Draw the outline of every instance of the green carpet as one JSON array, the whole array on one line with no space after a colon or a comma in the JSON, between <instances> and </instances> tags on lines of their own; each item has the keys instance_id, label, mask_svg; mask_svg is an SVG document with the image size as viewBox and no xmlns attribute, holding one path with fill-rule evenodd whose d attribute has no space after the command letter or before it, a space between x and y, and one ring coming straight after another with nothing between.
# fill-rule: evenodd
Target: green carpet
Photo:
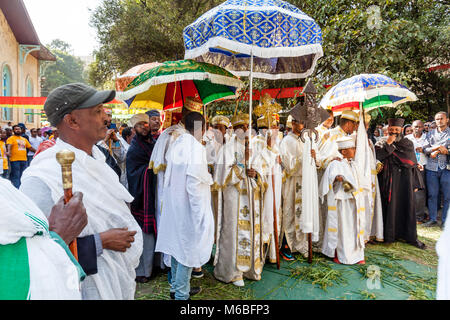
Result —
<instances>
[{"instance_id":1,"label":"green carpet","mask_svg":"<svg viewBox=\"0 0 450 320\"><path fill-rule=\"evenodd\" d=\"M436 269L405 260L395 259L383 253L367 251L366 256L366 264L350 266L335 264L329 259L320 254L315 254L312 265L308 264L303 258L299 257L293 262L282 261L280 270L277 270L276 265L266 264L260 281L246 281L246 285L251 289L256 299L279 300L359 300L363 299L386 300L429 299L435 299L436 283ZM372 282L368 276L368 270L379 270L379 277L374 277Z\"/></svg>"}]
</instances>

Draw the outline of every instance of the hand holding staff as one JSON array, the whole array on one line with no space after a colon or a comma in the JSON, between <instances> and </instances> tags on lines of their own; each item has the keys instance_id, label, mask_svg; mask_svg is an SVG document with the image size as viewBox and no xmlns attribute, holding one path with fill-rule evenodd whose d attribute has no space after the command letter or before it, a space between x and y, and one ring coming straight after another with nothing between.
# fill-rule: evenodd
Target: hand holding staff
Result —
<instances>
[{"instance_id":1,"label":"hand holding staff","mask_svg":"<svg viewBox=\"0 0 450 320\"><path fill-rule=\"evenodd\" d=\"M60 163L62 171L62 175L64 194L64 203L67 204L73 196L72 191L72 164L75 159L75 155L73 151L67 150L61 150L56 155L57 162ZM75 258L78 260L77 243L75 238L69 246L70 249Z\"/></svg>"}]
</instances>

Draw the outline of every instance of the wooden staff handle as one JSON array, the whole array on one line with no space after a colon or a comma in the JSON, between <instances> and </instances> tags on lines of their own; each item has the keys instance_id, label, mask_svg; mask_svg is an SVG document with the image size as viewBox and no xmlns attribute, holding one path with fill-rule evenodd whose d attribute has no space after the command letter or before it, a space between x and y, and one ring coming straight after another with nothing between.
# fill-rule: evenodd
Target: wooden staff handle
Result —
<instances>
[{"instance_id":1,"label":"wooden staff handle","mask_svg":"<svg viewBox=\"0 0 450 320\"><path fill-rule=\"evenodd\" d=\"M73 184L72 183L72 164L75 160L75 156L74 152L67 150L62 150L56 154L57 161L60 163L62 171L62 177L64 193L64 203L66 204L70 201L73 196L72 189ZM69 248L72 253L78 262L78 255L77 244L76 239L69 244Z\"/></svg>"}]
</instances>

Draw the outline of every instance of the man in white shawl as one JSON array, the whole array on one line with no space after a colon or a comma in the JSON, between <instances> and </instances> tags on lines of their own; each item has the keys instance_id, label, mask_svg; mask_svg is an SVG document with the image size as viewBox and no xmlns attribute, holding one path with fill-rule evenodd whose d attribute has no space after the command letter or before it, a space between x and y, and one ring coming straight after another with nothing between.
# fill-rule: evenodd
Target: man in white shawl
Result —
<instances>
[{"instance_id":1,"label":"man in white shawl","mask_svg":"<svg viewBox=\"0 0 450 320\"><path fill-rule=\"evenodd\" d=\"M358 170L354 160L356 148L354 139L351 137L345 137L337 140L337 145L339 152L343 154L344 159L340 160L333 160L327 168L320 183L319 194L322 199L324 195L327 195L328 207L328 211L323 242L322 253L329 257L334 258L334 263L351 264L364 264L364 252L365 244L364 239L365 223L364 219L365 215L364 200L362 190L358 182Z\"/></svg>"},{"instance_id":2,"label":"man in white shawl","mask_svg":"<svg viewBox=\"0 0 450 320\"><path fill-rule=\"evenodd\" d=\"M142 231L130 211L128 204L134 199L120 182L116 173L106 164L104 155L94 144L106 135L106 116L103 110L103 104L112 100L115 95L114 91L99 91L80 83L62 86L52 91L48 97L44 106L45 111L51 124L57 127L60 134L54 146L42 152L33 160L32 165L24 172L22 183L27 190L34 190L28 194L39 207L45 207L45 202L56 203L64 193L61 174L61 167L55 158L58 151L67 150L74 152L75 160L72 165L73 183L73 191L84 193L83 200L88 217L88 224L81 233L79 237L100 234L100 244L95 248L100 251L96 260L97 272L88 276L82 283L82 298L89 300L127 300L134 299L136 285L135 280L135 269L138 265L142 249ZM48 209L43 211L45 215L49 214Z\"/></svg>"},{"instance_id":3,"label":"man in white shawl","mask_svg":"<svg viewBox=\"0 0 450 320\"><path fill-rule=\"evenodd\" d=\"M157 176L156 201L156 215L157 231L158 229L163 205L164 177L167 164L167 157L169 148L177 139L179 137L187 132L184 125L185 117L191 112L200 112L203 108L203 103L199 98L187 97L182 110L182 117L180 122L171 126L163 131L158 138L154 146L150 160L149 168L153 169L153 171ZM162 261L165 266L170 267L170 262L171 260L170 256L164 255ZM160 268L164 268L163 264Z\"/></svg>"},{"instance_id":4,"label":"man in white shawl","mask_svg":"<svg viewBox=\"0 0 450 320\"><path fill-rule=\"evenodd\" d=\"M9 180L0 178L0 300L81 300L80 281L85 278L84 272L71 253L67 245L80 233L87 223L87 217L85 209L82 203L82 193L75 193L72 199L65 206L62 197L52 209L52 213L48 220L38 207L25 195L14 187Z\"/></svg>"},{"instance_id":5,"label":"man in white shawl","mask_svg":"<svg viewBox=\"0 0 450 320\"><path fill-rule=\"evenodd\" d=\"M207 263L211 257L211 253L214 240L214 223L211 205L211 193L210 189L213 182L212 178L207 169L206 150L200 142L205 130L205 121L200 113L193 112L185 117L185 127L188 132L179 137L172 145L167 156L167 165L164 183L163 206L158 236L155 250L171 256L171 286L170 291L176 300L188 300L190 296L190 280L193 268L198 268Z\"/></svg>"},{"instance_id":6,"label":"man in white shawl","mask_svg":"<svg viewBox=\"0 0 450 320\"><path fill-rule=\"evenodd\" d=\"M253 151L246 153L245 142L250 133L248 128L249 114L238 114L232 118L231 122L235 133L219 152L214 179L215 187L218 191L218 229L216 243L216 253L214 263L214 275L218 280L228 283L232 282L235 286L244 286L244 277L254 280L260 280L264 262L263 258L261 237L262 233L262 202L267 185L262 174L262 159Z\"/></svg>"}]
</instances>

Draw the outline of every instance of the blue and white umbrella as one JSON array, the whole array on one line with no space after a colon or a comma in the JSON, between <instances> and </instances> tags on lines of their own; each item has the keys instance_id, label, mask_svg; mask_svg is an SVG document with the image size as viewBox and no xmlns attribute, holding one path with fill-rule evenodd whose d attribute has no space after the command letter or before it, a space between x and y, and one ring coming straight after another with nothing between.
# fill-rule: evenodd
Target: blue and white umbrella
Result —
<instances>
[{"instance_id":1,"label":"blue and white umbrella","mask_svg":"<svg viewBox=\"0 0 450 320\"><path fill-rule=\"evenodd\" d=\"M313 19L294 6L284 1L278 0L229 0L205 13L193 23L185 28L183 33L185 46L185 59L192 59L217 65L238 76L248 76L250 81L249 113L252 114L252 89L253 77L268 79L288 79L305 78L312 74L319 58L323 56L321 29ZM250 129L252 126L252 117L250 117Z\"/></svg>"},{"instance_id":2,"label":"blue and white umbrella","mask_svg":"<svg viewBox=\"0 0 450 320\"><path fill-rule=\"evenodd\" d=\"M403 85L387 76L380 74L360 74L344 80L340 82L335 86L329 89L320 102L319 106L327 109L331 108L336 116L345 110L360 110L361 106L366 111L370 111L382 107L395 107L405 102L418 100L416 95Z\"/></svg>"},{"instance_id":3,"label":"blue and white umbrella","mask_svg":"<svg viewBox=\"0 0 450 320\"><path fill-rule=\"evenodd\" d=\"M278 0L229 0L205 13L193 23L184 29L185 59L193 59L214 64L224 68L238 76L250 76L267 79L288 79L305 78L312 74L319 58L323 56L321 29L313 19L294 6L284 1ZM253 70L251 60L254 55Z\"/></svg>"}]
</instances>

